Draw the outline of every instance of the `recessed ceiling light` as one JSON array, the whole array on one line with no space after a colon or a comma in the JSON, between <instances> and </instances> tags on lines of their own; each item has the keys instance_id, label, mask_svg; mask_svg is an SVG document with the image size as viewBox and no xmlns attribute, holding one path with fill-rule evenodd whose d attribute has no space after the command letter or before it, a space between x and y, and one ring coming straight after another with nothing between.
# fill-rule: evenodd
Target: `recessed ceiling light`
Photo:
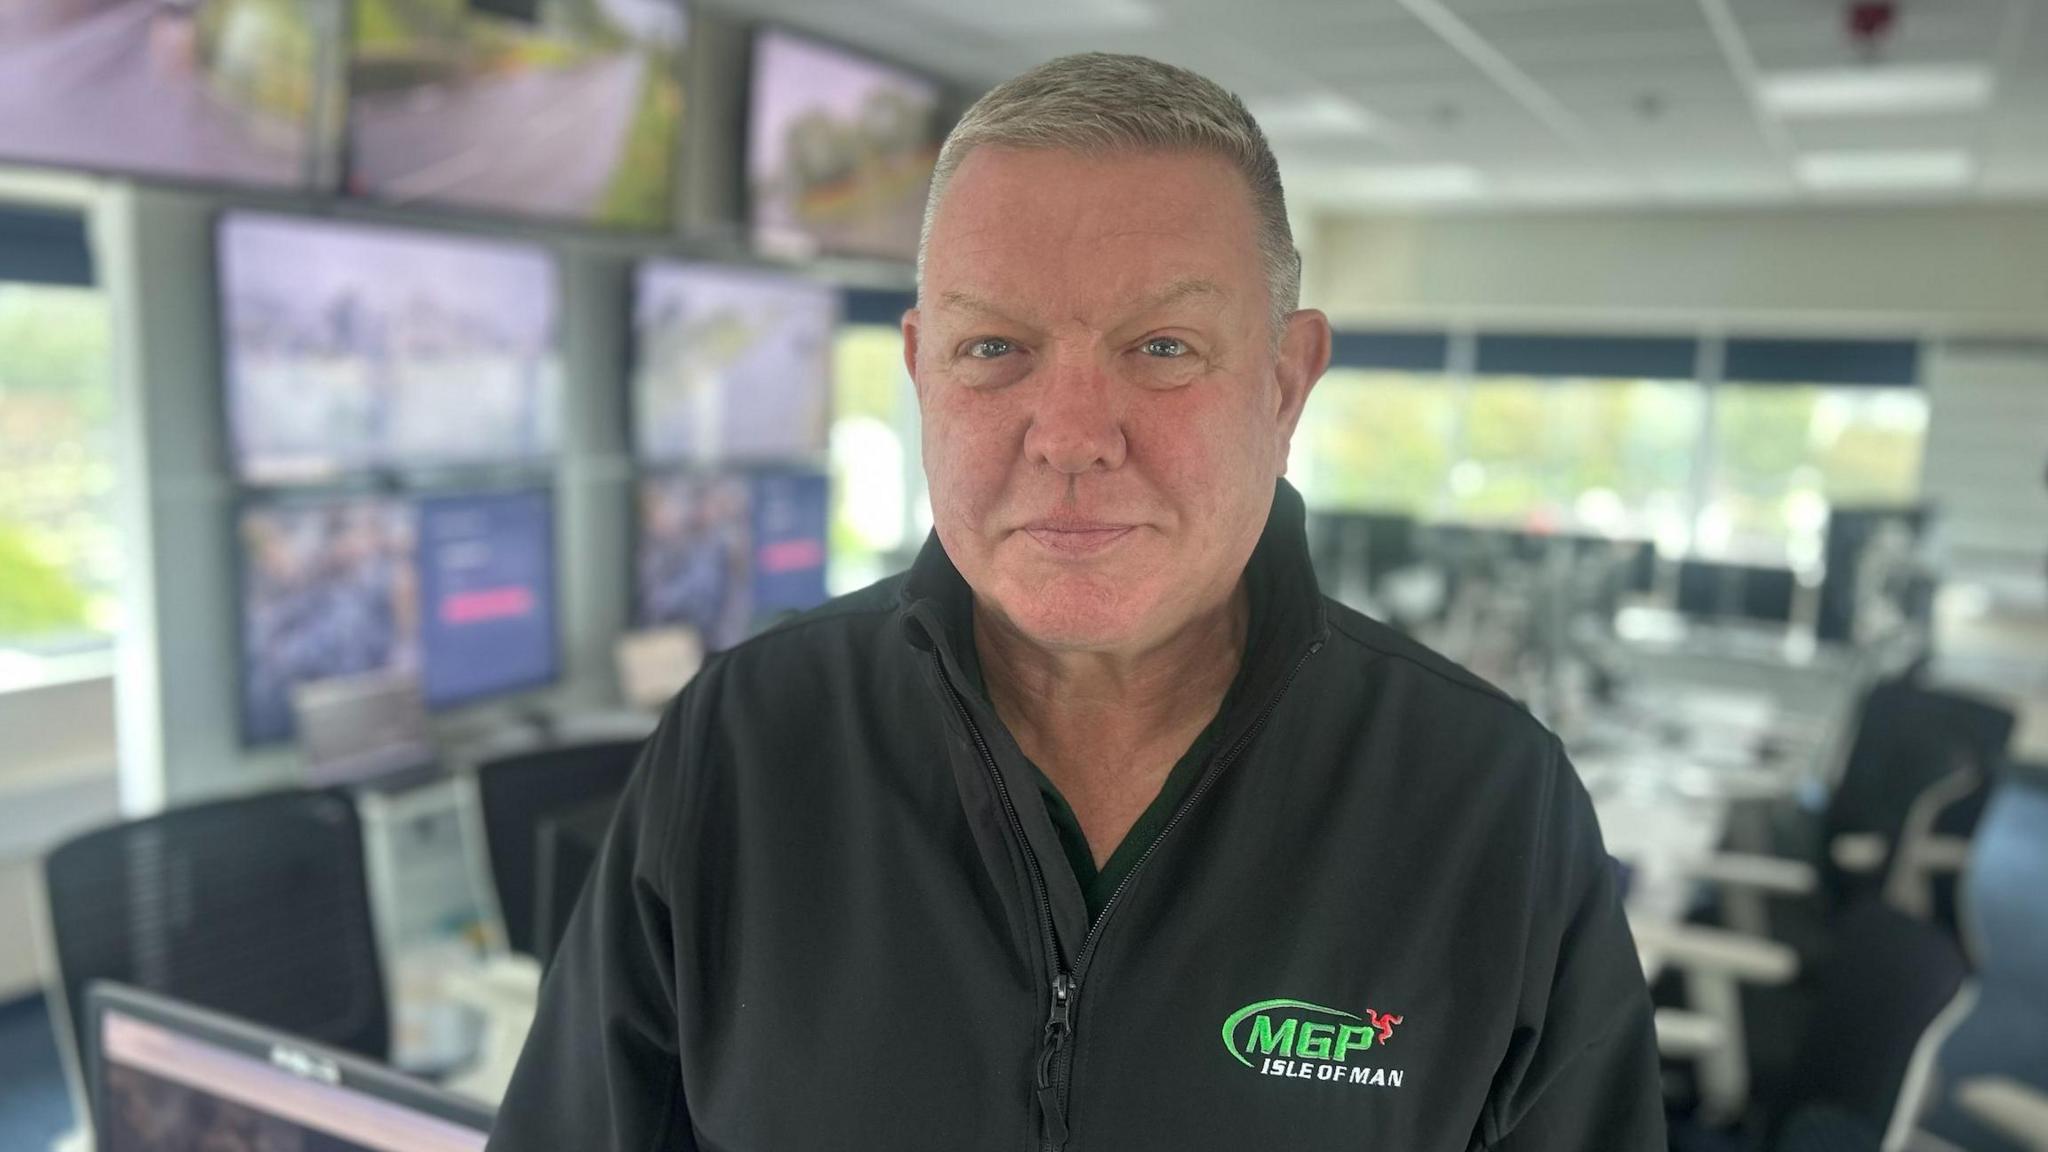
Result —
<instances>
[{"instance_id":1,"label":"recessed ceiling light","mask_svg":"<svg viewBox=\"0 0 2048 1152\"><path fill-rule=\"evenodd\" d=\"M1914 114L1977 109L1990 103L1995 85L1989 68L1974 64L1931 64L1927 65L1879 65L1784 72L1762 77L1759 94L1766 108L1785 118Z\"/></svg>"},{"instance_id":2,"label":"recessed ceiling light","mask_svg":"<svg viewBox=\"0 0 2048 1152\"><path fill-rule=\"evenodd\" d=\"M1976 174L1976 166L1970 154L1963 151L1847 151L1808 153L1797 158L1798 177L1806 188L1817 191L1867 191L1874 192L1950 190L1969 186Z\"/></svg>"},{"instance_id":3,"label":"recessed ceiling light","mask_svg":"<svg viewBox=\"0 0 2048 1152\"><path fill-rule=\"evenodd\" d=\"M1421 164L1417 165L1378 165L1345 167L1332 174L1332 180L1317 183L1335 195L1354 200L1395 203L1454 202L1478 199L1484 192L1484 181L1479 171L1468 166L1452 164Z\"/></svg>"},{"instance_id":4,"label":"recessed ceiling light","mask_svg":"<svg viewBox=\"0 0 2048 1152\"><path fill-rule=\"evenodd\" d=\"M1354 102L1329 93L1317 93L1305 97L1256 101L1248 107L1267 136L1274 140L1306 140L1372 136L1379 132L1381 125L1374 115Z\"/></svg>"}]
</instances>

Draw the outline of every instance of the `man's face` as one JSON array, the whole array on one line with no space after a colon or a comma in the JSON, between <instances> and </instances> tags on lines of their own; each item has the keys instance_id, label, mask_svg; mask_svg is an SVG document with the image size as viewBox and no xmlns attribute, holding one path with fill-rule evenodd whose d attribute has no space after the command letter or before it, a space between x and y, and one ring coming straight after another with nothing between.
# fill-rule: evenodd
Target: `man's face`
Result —
<instances>
[{"instance_id":1,"label":"man's face","mask_svg":"<svg viewBox=\"0 0 2048 1152\"><path fill-rule=\"evenodd\" d=\"M1318 312L1295 313L1275 353L1255 212L1245 180L1221 158L1198 154L1103 155L983 147L958 167L938 209L927 251L920 308L905 317L906 356L921 402L925 462L939 538L983 606L1038 644L1061 651L1137 651L1156 644L1229 597L1263 529L1300 407L1328 359L1328 325Z\"/></svg>"}]
</instances>

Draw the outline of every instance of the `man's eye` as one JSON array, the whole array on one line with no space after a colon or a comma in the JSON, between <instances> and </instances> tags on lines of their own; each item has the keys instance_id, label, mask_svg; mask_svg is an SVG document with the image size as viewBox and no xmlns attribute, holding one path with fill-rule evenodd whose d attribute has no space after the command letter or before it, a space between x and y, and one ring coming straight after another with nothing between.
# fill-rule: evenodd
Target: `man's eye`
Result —
<instances>
[{"instance_id":1,"label":"man's eye","mask_svg":"<svg viewBox=\"0 0 2048 1152\"><path fill-rule=\"evenodd\" d=\"M999 338L983 338L971 342L967 348L967 355L972 358L985 360L999 358L1013 350L1013 346L1009 341Z\"/></svg>"},{"instance_id":2,"label":"man's eye","mask_svg":"<svg viewBox=\"0 0 2048 1152\"><path fill-rule=\"evenodd\" d=\"M1145 342L1142 348L1146 355L1159 358L1179 358L1189 351L1188 346L1183 341L1169 337L1155 337Z\"/></svg>"}]
</instances>

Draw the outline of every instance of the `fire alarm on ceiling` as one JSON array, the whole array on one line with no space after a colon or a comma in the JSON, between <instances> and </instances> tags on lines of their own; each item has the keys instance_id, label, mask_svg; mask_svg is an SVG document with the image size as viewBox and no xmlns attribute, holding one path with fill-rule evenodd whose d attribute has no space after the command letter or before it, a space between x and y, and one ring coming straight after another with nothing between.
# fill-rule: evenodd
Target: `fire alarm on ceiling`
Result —
<instances>
[{"instance_id":1,"label":"fire alarm on ceiling","mask_svg":"<svg viewBox=\"0 0 2048 1152\"><path fill-rule=\"evenodd\" d=\"M1852 0L1846 6L1844 15L1846 31L1857 50L1865 54L1875 54L1895 29L1899 16L1897 0Z\"/></svg>"}]
</instances>

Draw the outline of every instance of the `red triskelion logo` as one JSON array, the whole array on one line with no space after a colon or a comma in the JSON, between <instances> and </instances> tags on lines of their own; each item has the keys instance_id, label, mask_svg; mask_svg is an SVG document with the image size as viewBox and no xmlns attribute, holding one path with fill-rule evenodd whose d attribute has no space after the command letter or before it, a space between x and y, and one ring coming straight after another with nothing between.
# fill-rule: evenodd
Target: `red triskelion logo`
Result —
<instances>
[{"instance_id":1,"label":"red triskelion logo","mask_svg":"<svg viewBox=\"0 0 2048 1152\"><path fill-rule=\"evenodd\" d=\"M1403 1017L1367 1009L1363 1017L1342 1010L1294 999L1271 999L1250 1004L1227 1016L1222 1028L1222 1039L1233 1059L1265 1075L1375 1086L1400 1087L1405 1072L1364 1063L1373 1047L1385 1048Z\"/></svg>"}]
</instances>

